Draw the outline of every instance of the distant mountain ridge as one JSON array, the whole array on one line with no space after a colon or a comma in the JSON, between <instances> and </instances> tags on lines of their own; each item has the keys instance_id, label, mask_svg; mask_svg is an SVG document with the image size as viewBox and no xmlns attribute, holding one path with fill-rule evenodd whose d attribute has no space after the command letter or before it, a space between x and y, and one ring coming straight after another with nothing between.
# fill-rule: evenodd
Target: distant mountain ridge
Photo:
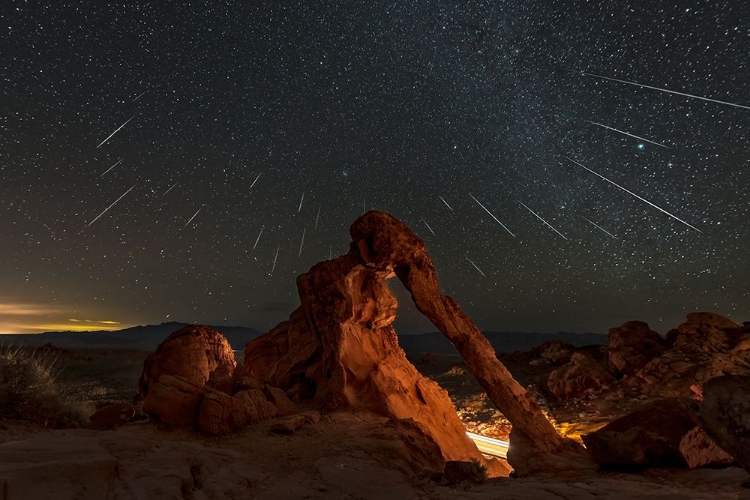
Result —
<instances>
[{"instance_id":1,"label":"distant mountain ridge","mask_svg":"<svg viewBox=\"0 0 750 500\"><path fill-rule=\"evenodd\" d=\"M14 334L0 335L0 343L33 347L40 347L48 343L67 349L107 348L118 349L131 349L153 351L168 335L190 324L178 322L167 322L156 325L137 326L116 331L62 332L49 332L37 334ZM564 341L578 347L586 345L599 345L606 344L607 338L606 334L561 332L551 334L512 332L483 332L498 353L529 350L553 339ZM457 355L455 348L439 331L430 333L399 336L399 344L410 355L430 352L439 355ZM206 325L225 335L235 351L243 349L246 343L263 333L252 328L239 326L216 326Z\"/></svg>"},{"instance_id":2,"label":"distant mountain ridge","mask_svg":"<svg viewBox=\"0 0 750 500\"><path fill-rule=\"evenodd\" d=\"M58 332L49 332L37 334L14 334L0 335L0 341L4 344L22 345L32 347L39 347L48 343L67 349L105 348L142 350L153 351L167 337L172 333L191 324L178 322L167 322L156 325L137 326L116 331ZM261 335L262 333L252 328L237 326L218 326L206 325L224 334L235 350L241 350L247 342Z\"/></svg>"},{"instance_id":3,"label":"distant mountain ridge","mask_svg":"<svg viewBox=\"0 0 750 500\"><path fill-rule=\"evenodd\" d=\"M546 334L542 333L508 332L483 332L497 353L506 353L516 351L527 351L544 343L549 340L560 340L578 347L589 345L603 345L607 343L607 335L598 333L580 333L562 332ZM428 352L440 355L458 355L458 351L442 333L437 332L415 335L405 335L399 336L399 343L404 351L411 355L415 355Z\"/></svg>"}]
</instances>

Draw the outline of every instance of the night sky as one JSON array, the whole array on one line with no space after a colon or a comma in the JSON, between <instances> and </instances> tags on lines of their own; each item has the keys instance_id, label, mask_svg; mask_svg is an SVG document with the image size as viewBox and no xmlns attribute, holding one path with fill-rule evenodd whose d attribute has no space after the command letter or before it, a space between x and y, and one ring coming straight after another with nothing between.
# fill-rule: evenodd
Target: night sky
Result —
<instances>
[{"instance_id":1,"label":"night sky","mask_svg":"<svg viewBox=\"0 0 750 500\"><path fill-rule=\"evenodd\" d=\"M243 325L265 330L282 320L299 304L294 278L317 262L348 251L348 226L367 209L385 210L407 223L427 244L445 292L454 297L485 330L602 332L629 319L642 319L660 332L679 324L688 312L707 309L740 321L750 319L750 5L743 0L692 2L453 1L247 1L227 2L10 2L0 15L0 105L0 333L106 328L171 321ZM401 334L433 330L398 290Z\"/></svg>"}]
</instances>

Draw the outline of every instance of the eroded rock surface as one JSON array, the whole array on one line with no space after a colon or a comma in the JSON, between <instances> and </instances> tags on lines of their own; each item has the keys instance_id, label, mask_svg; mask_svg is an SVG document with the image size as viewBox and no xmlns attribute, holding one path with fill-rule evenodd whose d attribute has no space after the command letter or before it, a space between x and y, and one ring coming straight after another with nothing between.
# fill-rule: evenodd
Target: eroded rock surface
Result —
<instances>
[{"instance_id":1,"label":"eroded rock surface","mask_svg":"<svg viewBox=\"0 0 750 500\"><path fill-rule=\"evenodd\" d=\"M692 411L687 402L673 399L652 402L639 410L612 421L604 427L582 437L595 462L609 468L684 467L694 468L708 466L725 466L734 462L733 458L719 448L695 423Z\"/></svg>"},{"instance_id":2,"label":"eroded rock surface","mask_svg":"<svg viewBox=\"0 0 750 500\"><path fill-rule=\"evenodd\" d=\"M628 376L634 374L654 358L663 354L666 350L664 341L657 332L651 330L646 322L638 321L629 321L621 326L610 329L608 336L609 360L612 367L622 375Z\"/></svg>"},{"instance_id":3,"label":"eroded rock surface","mask_svg":"<svg viewBox=\"0 0 750 500\"><path fill-rule=\"evenodd\" d=\"M243 376L245 372L238 368L231 346L222 334L208 327L195 325L183 328L172 334L160 344L155 353L146 359L143 373L139 382L140 396L143 401L143 411L160 421L171 425L193 427L214 434L224 434L236 431L247 425L274 417L279 410L265 395L259 382Z\"/></svg>"},{"instance_id":4,"label":"eroded rock surface","mask_svg":"<svg viewBox=\"0 0 750 500\"><path fill-rule=\"evenodd\" d=\"M703 395L704 399L699 414L699 421L701 426L712 439L723 449L735 458L750 473L750 376L727 375L709 380L703 385Z\"/></svg>"},{"instance_id":5,"label":"eroded rock surface","mask_svg":"<svg viewBox=\"0 0 750 500\"><path fill-rule=\"evenodd\" d=\"M393 418L410 419L439 446L445 460L463 461L482 458L467 437L446 392L416 371L399 347L392 324L397 304L385 281L396 275L410 292L417 307L456 347L493 402L514 425L509 460L518 474L523 475L538 471L589 467L590 463L582 447L573 441L561 438L528 394L498 360L491 345L453 299L441 294L435 271L423 242L406 226L388 214L372 211L357 219L350 229L352 244L348 254L316 265L296 280L302 305L287 320L245 347L245 365L253 377L284 390L294 399L315 401L328 408L342 407L363 408Z\"/></svg>"}]
</instances>

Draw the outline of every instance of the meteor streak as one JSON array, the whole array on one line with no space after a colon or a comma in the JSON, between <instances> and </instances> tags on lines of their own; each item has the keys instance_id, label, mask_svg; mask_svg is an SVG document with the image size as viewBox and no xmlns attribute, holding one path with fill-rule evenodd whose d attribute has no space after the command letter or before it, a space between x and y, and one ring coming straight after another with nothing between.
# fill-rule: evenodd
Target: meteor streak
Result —
<instances>
[{"instance_id":1,"label":"meteor streak","mask_svg":"<svg viewBox=\"0 0 750 500\"><path fill-rule=\"evenodd\" d=\"M467 256L469 255L465 255L465 257L480 274L484 277L486 277L485 273Z\"/></svg>"},{"instance_id":2,"label":"meteor streak","mask_svg":"<svg viewBox=\"0 0 750 500\"><path fill-rule=\"evenodd\" d=\"M523 203L519 201L520 204L540 220L547 226L554 231L564 239L568 242L568 238L555 228L551 225L545 220L537 214L531 209Z\"/></svg>"},{"instance_id":3,"label":"meteor streak","mask_svg":"<svg viewBox=\"0 0 750 500\"><path fill-rule=\"evenodd\" d=\"M615 239L619 239L617 237L594 222L584 216L583 219L584 219L591 224L605 233L611 237Z\"/></svg>"},{"instance_id":4,"label":"meteor streak","mask_svg":"<svg viewBox=\"0 0 750 500\"><path fill-rule=\"evenodd\" d=\"M563 157L577 165L583 168L627 193L642 201L655 208L663 213L700 233L703 233L699 229L658 206L625 188L578 162L567 156Z\"/></svg>"},{"instance_id":5,"label":"meteor streak","mask_svg":"<svg viewBox=\"0 0 750 500\"><path fill-rule=\"evenodd\" d=\"M108 169L99 176L102 177L118 165L124 160L122 158L120 159Z\"/></svg>"},{"instance_id":6,"label":"meteor streak","mask_svg":"<svg viewBox=\"0 0 750 500\"><path fill-rule=\"evenodd\" d=\"M251 185L249 189L252 189L253 187L256 183L260 177L262 173L263 172L259 173Z\"/></svg>"},{"instance_id":7,"label":"meteor streak","mask_svg":"<svg viewBox=\"0 0 750 500\"><path fill-rule=\"evenodd\" d=\"M264 227L263 225L256 239L255 243L253 247L253 251L257 246L261 236L264 229Z\"/></svg>"},{"instance_id":8,"label":"meteor streak","mask_svg":"<svg viewBox=\"0 0 750 500\"><path fill-rule=\"evenodd\" d=\"M105 213L109 210L123 198L131 191L134 189L137 184L136 182L130 189L129 189L124 193L109 206L106 208L95 218L86 226L89 227Z\"/></svg>"},{"instance_id":9,"label":"meteor streak","mask_svg":"<svg viewBox=\"0 0 750 500\"><path fill-rule=\"evenodd\" d=\"M280 248L280 244L277 248L274 258L271 273L272 275L275 269L279 252Z\"/></svg>"},{"instance_id":10,"label":"meteor streak","mask_svg":"<svg viewBox=\"0 0 750 500\"><path fill-rule=\"evenodd\" d=\"M113 132L103 141L95 148L97 149L107 142L111 137L112 137L118 132L134 118L134 116L130 118Z\"/></svg>"},{"instance_id":11,"label":"meteor streak","mask_svg":"<svg viewBox=\"0 0 750 500\"><path fill-rule=\"evenodd\" d=\"M301 257L301 255L304 243L306 228L303 228L303 231L300 244L298 255L298 257Z\"/></svg>"},{"instance_id":12,"label":"meteor streak","mask_svg":"<svg viewBox=\"0 0 750 500\"><path fill-rule=\"evenodd\" d=\"M133 100L132 102L138 101L147 91L145 91L140 94L134 99Z\"/></svg>"},{"instance_id":13,"label":"meteor streak","mask_svg":"<svg viewBox=\"0 0 750 500\"><path fill-rule=\"evenodd\" d=\"M178 185L178 182L175 182L168 190L164 192L162 196L164 196L169 193L172 189Z\"/></svg>"},{"instance_id":14,"label":"meteor streak","mask_svg":"<svg viewBox=\"0 0 750 500\"><path fill-rule=\"evenodd\" d=\"M515 235L493 214L478 200L472 195L470 193L470 197L481 207L500 225L512 236L515 238Z\"/></svg>"},{"instance_id":15,"label":"meteor streak","mask_svg":"<svg viewBox=\"0 0 750 500\"><path fill-rule=\"evenodd\" d=\"M646 142L665 148L670 149L669 146L632 134L617 129L603 124L587 120L588 123L613 131L638 139L642 141Z\"/></svg>"},{"instance_id":16,"label":"meteor streak","mask_svg":"<svg viewBox=\"0 0 750 500\"><path fill-rule=\"evenodd\" d=\"M187 227L195 218L202 209L203 208L203 204L187 222L186 221L185 227Z\"/></svg>"},{"instance_id":17,"label":"meteor streak","mask_svg":"<svg viewBox=\"0 0 750 500\"><path fill-rule=\"evenodd\" d=\"M319 203L319 206L316 217L315 222L314 229L317 229L320 215L321 210L321 206Z\"/></svg>"},{"instance_id":18,"label":"meteor streak","mask_svg":"<svg viewBox=\"0 0 750 500\"><path fill-rule=\"evenodd\" d=\"M743 105L719 100L695 95L661 88L620 79L584 72L579 72L583 76L588 76L608 80L649 89L658 91L682 96L729 106L750 110L750 106Z\"/></svg>"},{"instance_id":19,"label":"meteor streak","mask_svg":"<svg viewBox=\"0 0 750 500\"><path fill-rule=\"evenodd\" d=\"M442 196L439 196L439 198L453 213L454 211L453 209Z\"/></svg>"},{"instance_id":20,"label":"meteor streak","mask_svg":"<svg viewBox=\"0 0 750 500\"><path fill-rule=\"evenodd\" d=\"M298 209L298 213L300 212L303 204L304 196L305 193L303 191L301 198Z\"/></svg>"},{"instance_id":21,"label":"meteor streak","mask_svg":"<svg viewBox=\"0 0 750 500\"><path fill-rule=\"evenodd\" d=\"M436 235L434 231L426 221L424 218L421 218L422 222L426 225L429 230L433 235L433 236L437 236Z\"/></svg>"}]
</instances>

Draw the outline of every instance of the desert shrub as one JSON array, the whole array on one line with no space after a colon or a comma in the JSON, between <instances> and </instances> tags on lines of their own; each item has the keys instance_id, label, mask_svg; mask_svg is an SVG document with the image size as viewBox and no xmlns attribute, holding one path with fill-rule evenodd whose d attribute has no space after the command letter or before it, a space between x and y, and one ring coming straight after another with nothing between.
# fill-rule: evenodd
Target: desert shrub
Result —
<instances>
[{"instance_id":1,"label":"desert shrub","mask_svg":"<svg viewBox=\"0 0 750 500\"><path fill-rule=\"evenodd\" d=\"M81 409L68 403L61 398L58 390L57 377L59 370L56 356L17 346L1 346L0 351L0 417L27 420L55 427L77 426L85 422L87 417Z\"/></svg>"}]
</instances>

